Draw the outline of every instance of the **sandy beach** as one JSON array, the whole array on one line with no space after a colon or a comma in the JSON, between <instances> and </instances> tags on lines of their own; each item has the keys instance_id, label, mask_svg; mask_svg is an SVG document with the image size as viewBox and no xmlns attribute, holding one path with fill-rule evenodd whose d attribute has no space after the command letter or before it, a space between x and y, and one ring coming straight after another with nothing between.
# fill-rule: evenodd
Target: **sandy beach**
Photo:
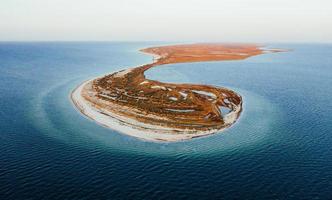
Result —
<instances>
[{"instance_id":1,"label":"sandy beach","mask_svg":"<svg viewBox=\"0 0 332 200\"><path fill-rule=\"evenodd\" d=\"M174 129L149 125L120 116L106 110L97 109L90 103L83 98L81 94L84 87L92 81L93 79L83 83L76 88L72 92L70 96L73 103L76 107L83 115L97 123L101 125L124 134L132 136L141 139L149 141L158 142L172 142L184 140L209 135L217 131L221 131L226 128L207 131L196 131L186 130L188 131L178 130ZM236 112L229 115L230 120L227 122L231 125L237 119L237 115L241 112L240 106ZM179 134L173 134L177 131L183 131ZM135 124L137 126L132 126L131 124Z\"/></svg>"},{"instance_id":2,"label":"sandy beach","mask_svg":"<svg viewBox=\"0 0 332 200\"><path fill-rule=\"evenodd\" d=\"M231 90L219 87L203 85L181 84L163 83L145 78L144 71L156 66L173 63L190 62L216 61L221 60L240 60L252 56L261 54L262 52L256 45L232 46L209 44L196 44L192 45L182 45L147 48L140 51L151 54L155 56L155 62L134 68L127 69L87 81L78 86L71 94L71 99L74 104L82 114L101 125L122 133L128 135L148 141L171 142L184 140L209 135L221 131L235 123L242 111L242 100L241 96ZM221 107L227 108L230 112L226 113L221 113Z\"/></svg>"}]
</instances>

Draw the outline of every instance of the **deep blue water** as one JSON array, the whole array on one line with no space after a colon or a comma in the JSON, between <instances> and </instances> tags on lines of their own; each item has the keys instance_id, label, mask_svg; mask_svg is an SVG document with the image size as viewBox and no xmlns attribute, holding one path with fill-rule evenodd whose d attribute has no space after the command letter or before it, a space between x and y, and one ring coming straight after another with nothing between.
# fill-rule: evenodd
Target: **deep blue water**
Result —
<instances>
[{"instance_id":1,"label":"deep blue water","mask_svg":"<svg viewBox=\"0 0 332 200\"><path fill-rule=\"evenodd\" d=\"M83 117L72 106L68 95L77 85L87 79L124 68L150 62L151 57L138 52L138 49L164 43L69 43L0 43L0 199L332 199L332 45L314 44L271 44L270 47L293 49L289 52L261 55L242 61L212 62L168 65L147 71L148 78L171 82L201 83L229 87L239 92L244 98L244 110L238 122L227 131L211 136L178 143L151 143L127 136L102 127Z\"/></svg>"}]
</instances>

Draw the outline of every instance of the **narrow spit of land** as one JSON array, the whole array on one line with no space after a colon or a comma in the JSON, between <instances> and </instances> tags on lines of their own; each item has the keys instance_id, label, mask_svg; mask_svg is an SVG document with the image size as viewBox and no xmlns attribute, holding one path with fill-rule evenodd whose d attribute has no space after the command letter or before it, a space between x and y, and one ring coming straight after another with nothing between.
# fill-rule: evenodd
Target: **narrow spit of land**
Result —
<instances>
[{"instance_id":1,"label":"narrow spit of land","mask_svg":"<svg viewBox=\"0 0 332 200\"><path fill-rule=\"evenodd\" d=\"M254 45L197 44L189 45L177 45L146 48L140 51L155 55L153 63L127 69L85 82L74 90L71 96L73 101L76 106L83 114L101 124L110 128L126 134L146 140L157 141L178 141L211 134L221 131L236 122L242 110L242 99L240 95L230 89L208 85L163 83L155 80L150 80L145 77L144 72L150 68L173 63L236 60L240 60L266 52L258 46ZM223 74L219 76L222 78Z\"/></svg>"}]
</instances>

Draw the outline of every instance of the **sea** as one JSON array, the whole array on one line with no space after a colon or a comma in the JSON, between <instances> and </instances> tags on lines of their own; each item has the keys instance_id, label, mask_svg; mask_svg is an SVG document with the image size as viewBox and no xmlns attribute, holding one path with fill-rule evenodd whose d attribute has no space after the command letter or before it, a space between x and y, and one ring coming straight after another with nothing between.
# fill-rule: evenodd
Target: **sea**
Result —
<instances>
[{"instance_id":1,"label":"sea","mask_svg":"<svg viewBox=\"0 0 332 200\"><path fill-rule=\"evenodd\" d=\"M152 56L138 52L142 48L161 45L176 44L168 42L0 42L0 199L148 199L332 199L332 44L266 44L266 48L286 48L288 52L268 53L239 61L229 61L171 64L153 68L145 73L147 78L164 82L206 84L233 89L243 97L243 111L238 121L229 129L213 135L180 142L166 143L149 142L125 135L99 125L81 115L73 105L69 97L74 88L86 80L123 69L152 62Z\"/></svg>"}]
</instances>

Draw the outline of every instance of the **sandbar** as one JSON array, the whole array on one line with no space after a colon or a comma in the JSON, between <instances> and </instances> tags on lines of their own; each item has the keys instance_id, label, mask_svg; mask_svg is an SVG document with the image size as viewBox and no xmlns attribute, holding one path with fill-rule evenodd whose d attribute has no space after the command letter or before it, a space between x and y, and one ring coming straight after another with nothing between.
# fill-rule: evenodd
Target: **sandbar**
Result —
<instances>
[{"instance_id":1,"label":"sandbar","mask_svg":"<svg viewBox=\"0 0 332 200\"><path fill-rule=\"evenodd\" d=\"M240 60L265 53L265 51L260 46L248 44L186 44L182 45L176 45L153 47L140 50L145 53L152 54L154 57L153 62L145 65L126 69L86 81L73 90L71 96L71 100L81 113L98 123L102 125L117 131L143 140L165 142L172 142L191 139L216 133L221 131L235 123L239 117L242 111L242 97L234 91L223 87L210 85L165 83L154 80L147 79L144 74L145 71L151 68L168 64L213 61Z\"/></svg>"}]
</instances>

